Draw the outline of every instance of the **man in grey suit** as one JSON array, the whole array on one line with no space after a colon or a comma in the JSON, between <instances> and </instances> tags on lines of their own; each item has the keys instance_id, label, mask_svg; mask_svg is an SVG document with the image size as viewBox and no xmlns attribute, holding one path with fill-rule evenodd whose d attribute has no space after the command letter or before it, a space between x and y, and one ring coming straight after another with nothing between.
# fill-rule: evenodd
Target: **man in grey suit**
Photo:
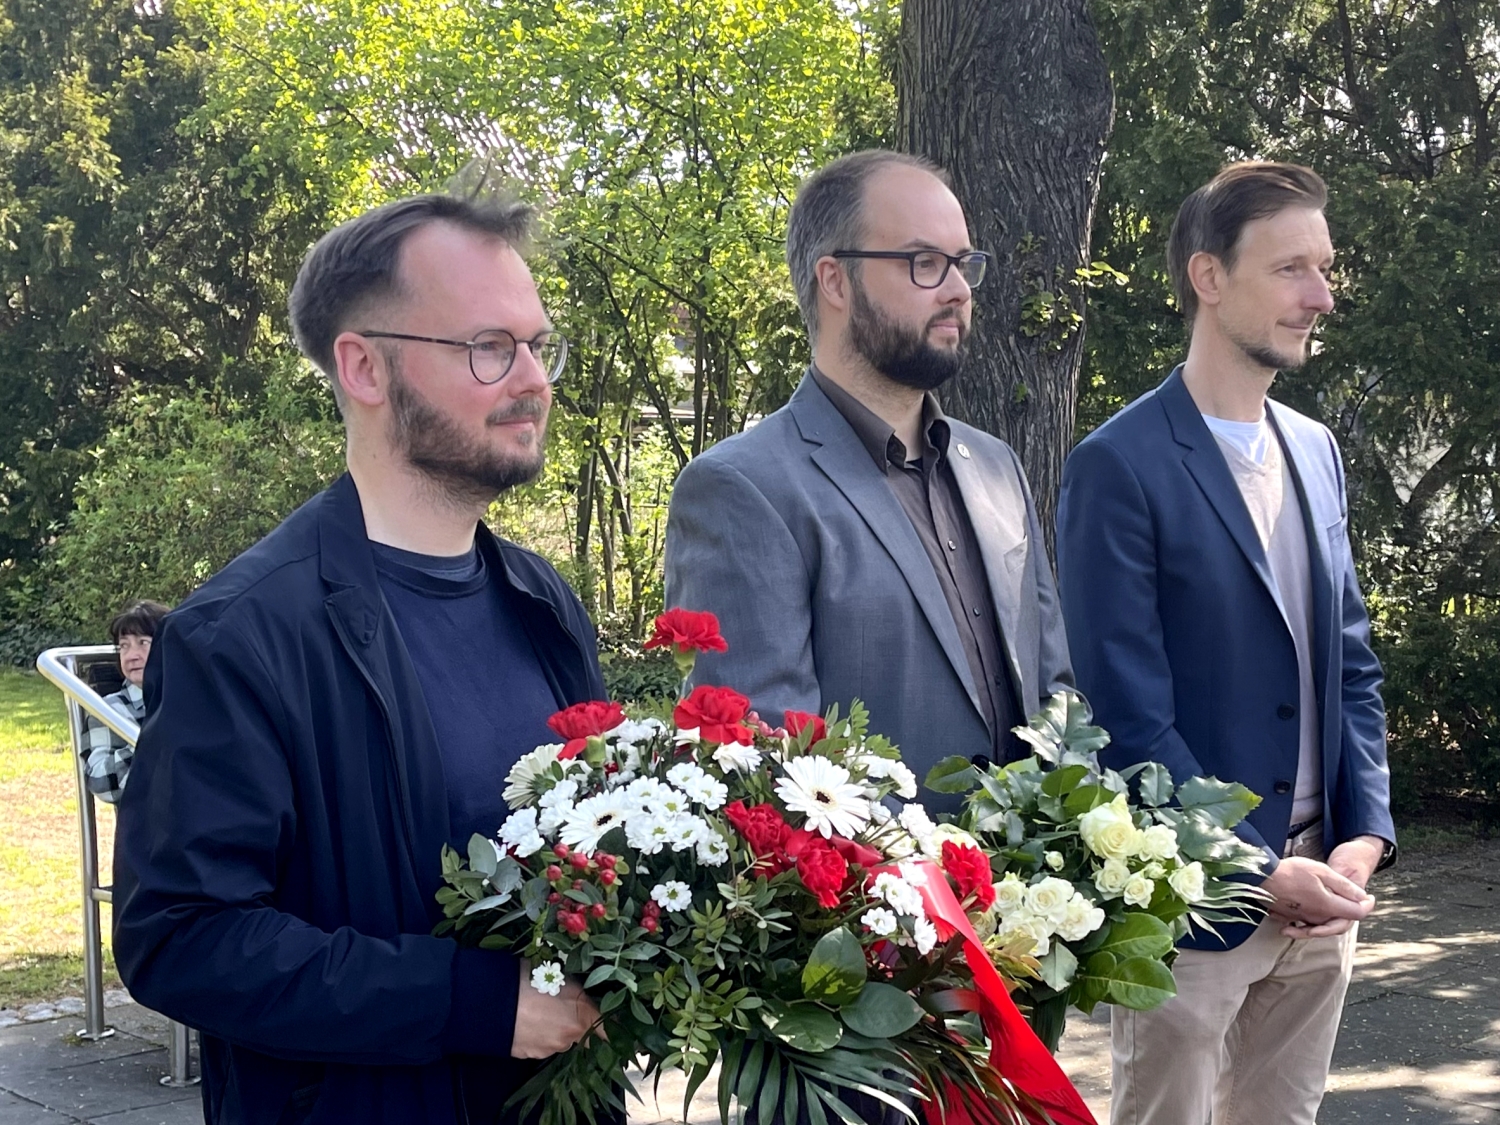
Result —
<instances>
[{"instance_id":1,"label":"man in grey suit","mask_svg":"<svg viewBox=\"0 0 1500 1125\"><path fill-rule=\"evenodd\" d=\"M939 169L916 157L869 150L834 161L804 182L789 218L787 258L813 350L813 364L786 406L692 461L680 475L672 498L666 544L666 604L716 612L730 651L701 656L694 678L738 688L773 723L787 710L818 711L859 698L870 708L872 728L898 743L918 777L948 754L1001 762L1020 753L1011 730L1053 692L1072 684L1064 627L1038 521L1018 458L1004 441L944 416L933 393L960 369L971 318L971 289L982 281L989 256L971 247L965 215ZM955 801L927 792L928 806L952 810Z\"/></svg>"}]
</instances>

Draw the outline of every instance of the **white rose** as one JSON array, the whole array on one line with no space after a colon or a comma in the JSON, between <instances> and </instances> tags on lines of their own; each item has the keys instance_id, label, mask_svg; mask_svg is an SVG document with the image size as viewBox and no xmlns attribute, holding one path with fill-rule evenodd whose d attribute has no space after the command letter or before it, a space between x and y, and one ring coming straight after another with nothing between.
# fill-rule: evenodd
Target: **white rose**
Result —
<instances>
[{"instance_id":1,"label":"white rose","mask_svg":"<svg viewBox=\"0 0 1500 1125\"><path fill-rule=\"evenodd\" d=\"M944 842L949 841L970 847L979 848L978 842L972 835L955 825L946 823L936 825L931 833L924 838L918 839L925 856L934 862L940 862L942 858L942 847Z\"/></svg>"},{"instance_id":2,"label":"white rose","mask_svg":"<svg viewBox=\"0 0 1500 1125\"><path fill-rule=\"evenodd\" d=\"M1047 867L1055 871L1061 870L1064 865L1064 859L1061 853L1057 851L1047 851L1044 855L1044 861Z\"/></svg>"},{"instance_id":3,"label":"white rose","mask_svg":"<svg viewBox=\"0 0 1500 1125\"><path fill-rule=\"evenodd\" d=\"M1201 863L1194 861L1172 872L1168 877L1169 886L1180 898L1189 903L1197 902L1203 898L1205 887L1205 877Z\"/></svg>"},{"instance_id":4,"label":"white rose","mask_svg":"<svg viewBox=\"0 0 1500 1125\"><path fill-rule=\"evenodd\" d=\"M1135 854L1140 834L1135 826L1124 795L1120 793L1110 804L1102 805L1082 815L1079 821L1079 832L1085 843L1093 853L1106 859L1126 859Z\"/></svg>"},{"instance_id":5,"label":"white rose","mask_svg":"<svg viewBox=\"0 0 1500 1125\"><path fill-rule=\"evenodd\" d=\"M1009 872L998 882L992 885L995 895L995 906L1002 916L1007 916L1019 910L1024 905L1027 889L1026 884L1013 872Z\"/></svg>"},{"instance_id":6,"label":"white rose","mask_svg":"<svg viewBox=\"0 0 1500 1125\"><path fill-rule=\"evenodd\" d=\"M1163 863L1155 861L1146 864L1142 871L1147 877L1154 880L1160 880L1166 873L1166 869Z\"/></svg>"},{"instance_id":7,"label":"white rose","mask_svg":"<svg viewBox=\"0 0 1500 1125\"><path fill-rule=\"evenodd\" d=\"M1045 919L1051 928L1055 929L1065 916L1068 904L1075 892L1071 883L1060 878L1049 876L1029 888L1026 897L1026 910L1037 917Z\"/></svg>"},{"instance_id":8,"label":"white rose","mask_svg":"<svg viewBox=\"0 0 1500 1125\"><path fill-rule=\"evenodd\" d=\"M1094 877L1095 887L1107 898L1116 898L1122 894L1131 875L1125 863L1118 859L1108 859Z\"/></svg>"},{"instance_id":9,"label":"white rose","mask_svg":"<svg viewBox=\"0 0 1500 1125\"><path fill-rule=\"evenodd\" d=\"M1154 824L1144 830L1139 855L1144 859L1166 861L1177 858L1177 838L1175 830L1170 825Z\"/></svg>"},{"instance_id":10,"label":"white rose","mask_svg":"<svg viewBox=\"0 0 1500 1125\"><path fill-rule=\"evenodd\" d=\"M1045 919L1023 912L1007 920L997 936L1002 943L1007 944L1023 939L1030 939L1032 945L1028 948L1023 948L1023 952L1036 957L1044 957L1050 949L1051 930Z\"/></svg>"},{"instance_id":11,"label":"white rose","mask_svg":"<svg viewBox=\"0 0 1500 1125\"><path fill-rule=\"evenodd\" d=\"M1124 889L1123 896L1127 905L1145 907L1149 905L1155 889L1155 883L1143 874L1139 873L1131 876Z\"/></svg>"},{"instance_id":12,"label":"white rose","mask_svg":"<svg viewBox=\"0 0 1500 1125\"><path fill-rule=\"evenodd\" d=\"M1105 920L1105 912L1077 893L1067 905L1062 922L1057 927L1056 934L1065 941L1080 941L1099 928Z\"/></svg>"}]
</instances>

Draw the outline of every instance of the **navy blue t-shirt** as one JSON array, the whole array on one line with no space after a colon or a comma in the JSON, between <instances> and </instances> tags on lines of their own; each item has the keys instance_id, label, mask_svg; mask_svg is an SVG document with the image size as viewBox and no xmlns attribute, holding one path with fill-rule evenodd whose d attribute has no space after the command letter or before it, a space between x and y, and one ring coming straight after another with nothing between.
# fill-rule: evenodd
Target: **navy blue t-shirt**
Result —
<instances>
[{"instance_id":1,"label":"navy blue t-shirt","mask_svg":"<svg viewBox=\"0 0 1500 1125\"><path fill-rule=\"evenodd\" d=\"M442 757L449 803L451 843L462 853L474 831L493 837L508 811L502 797L506 775L519 757L541 744L558 740L545 721L565 704L556 698L529 637L507 600L511 596L503 582L489 573L476 545L468 554L454 557L427 556L372 542L380 584L414 665L430 712Z\"/></svg>"}]
</instances>

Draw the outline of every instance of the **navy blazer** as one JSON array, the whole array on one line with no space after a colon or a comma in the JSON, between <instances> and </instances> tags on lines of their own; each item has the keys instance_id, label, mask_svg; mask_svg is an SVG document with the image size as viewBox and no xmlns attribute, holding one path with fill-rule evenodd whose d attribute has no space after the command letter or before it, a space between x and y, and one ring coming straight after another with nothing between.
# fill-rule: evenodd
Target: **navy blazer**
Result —
<instances>
[{"instance_id":1,"label":"navy blazer","mask_svg":"<svg viewBox=\"0 0 1500 1125\"><path fill-rule=\"evenodd\" d=\"M1293 638L1276 601L1269 565L1241 493L1178 368L1161 386L1131 404L1077 446L1065 465L1058 515L1057 549L1061 598L1078 684L1113 739L1102 758L1116 769L1147 760L1163 763L1177 783L1199 774L1241 782L1264 798L1239 831L1268 852L1267 873L1277 864L1289 828L1299 753L1298 670ZM1358 835L1371 834L1393 842L1380 665L1370 647L1370 629L1348 545L1344 468L1330 430L1277 402L1266 406L1286 452L1309 543L1315 630L1312 658L1321 729L1326 851ZM1249 937L1251 926L1221 928L1230 947ZM1210 937L1184 943L1196 948L1224 948Z\"/></svg>"},{"instance_id":2,"label":"navy blazer","mask_svg":"<svg viewBox=\"0 0 1500 1125\"><path fill-rule=\"evenodd\" d=\"M534 1070L509 1056L520 969L514 956L433 937L441 850L450 837L447 791L436 733L413 666L379 586L355 485L346 475L209 581L162 622L144 675L147 716L119 814L115 853L114 950L121 975L137 1000L202 1031L205 1118L214 1125L452 1124L469 1119L460 1069L502 1096ZM548 563L479 526L476 539L490 571L501 576L560 701L604 698L592 627L576 597ZM504 684L496 684L495 706L504 707Z\"/></svg>"}]
</instances>

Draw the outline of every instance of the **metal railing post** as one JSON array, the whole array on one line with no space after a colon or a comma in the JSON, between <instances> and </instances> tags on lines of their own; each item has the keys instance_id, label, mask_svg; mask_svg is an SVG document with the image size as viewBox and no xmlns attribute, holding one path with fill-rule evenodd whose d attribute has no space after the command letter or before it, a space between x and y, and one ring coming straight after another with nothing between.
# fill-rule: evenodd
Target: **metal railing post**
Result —
<instances>
[{"instance_id":1,"label":"metal railing post","mask_svg":"<svg viewBox=\"0 0 1500 1125\"><path fill-rule=\"evenodd\" d=\"M140 731L135 720L114 710L77 675L79 658L117 657L114 645L50 648L36 659L38 671L62 691L66 699L78 795L80 839L80 870L82 886L85 987L85 1028L78 1037L93 1042L113 1035L115 1029L104 1022L102 931L99 904L112 901L112 888L100 885L97 824L93 793L88 788L82 750L84 746L83 714L88 713L134 747ZM169 1019L169 1074L161 1079L162 1086L188 1087L201 1080L193 1074L188 1027Z\"/></svg>"}]
</instances>

